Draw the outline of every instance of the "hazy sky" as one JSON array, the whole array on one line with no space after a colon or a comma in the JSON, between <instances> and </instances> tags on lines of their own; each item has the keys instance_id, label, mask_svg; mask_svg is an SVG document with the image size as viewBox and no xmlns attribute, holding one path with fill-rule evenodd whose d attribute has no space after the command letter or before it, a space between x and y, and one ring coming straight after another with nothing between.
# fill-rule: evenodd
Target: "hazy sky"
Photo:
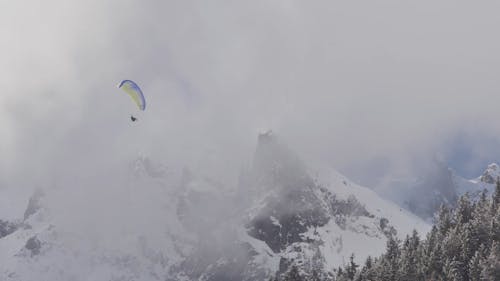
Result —
<instances>
[{"instance_id":1,"label":"hazy sky","mask_svg":"<svg viewBox=\"0 0 500 281\"><path fill-rule=\"evenodd\" d=\"M305 157L322 160L365 182L388 171L407 168L414 160L440 153L467 176L476 176L488 162L500 157L500 110L500 39L498 35L500 2L496 1L295 1L291 0L259 1L52 1L1 1L0 6L0 93L1 174L3 181L29 174L30 180L51 181L60 174L81 175L93 170L106 170L139 154L149 155L163 161L180 162L222 174L251 160L257 132L271 128ZM123 79L132 79L142 87L148 101L147 111L137 115L133 103L115 86ZM139 116L139 122L132 124L128 118L131 113Z\"/></svg>"}]
</instances>

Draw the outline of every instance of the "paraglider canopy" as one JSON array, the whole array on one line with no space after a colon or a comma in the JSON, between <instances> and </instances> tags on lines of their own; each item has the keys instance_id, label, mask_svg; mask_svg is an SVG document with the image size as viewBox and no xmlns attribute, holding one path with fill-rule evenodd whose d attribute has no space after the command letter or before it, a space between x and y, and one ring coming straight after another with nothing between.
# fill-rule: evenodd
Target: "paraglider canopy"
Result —
<instances>
[{"instance_id":1,"label":"paraglider canopy","mask_svg":"<svg viewBox=\"0 0 500 281\"><path fill-rule=\"evenodd\" d=\"M126 92L133 100L136 104L140 110L144 111L146 106L146 102L143 94L141 90L138 85L134 82L130 80L124 80L118 85L118 89L119 88Z\"/></svg>"}]
</instances>

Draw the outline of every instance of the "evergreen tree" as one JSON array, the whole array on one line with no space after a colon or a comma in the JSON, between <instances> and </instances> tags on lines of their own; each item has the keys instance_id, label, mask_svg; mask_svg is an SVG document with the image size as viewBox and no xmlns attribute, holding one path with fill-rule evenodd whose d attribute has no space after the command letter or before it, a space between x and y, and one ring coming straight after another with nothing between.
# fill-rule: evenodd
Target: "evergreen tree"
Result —
<instances>
[{"instance_id":1,"label":"evergreen tree","mask_svg":"<svg viewBox=\"0 0 500 281\"><path fill-rule=\"evenodd\" d=\"M356 276L357 269L359 265L357 265L354 261L354 255L353 253L350 257L350 259L349 263L346 268L346 270L347 276L349 280L354 280L355 274Z\"/></svg>"},{"instance_id":2,"label":"evergreen tree","mask_svg":"<svg viewBox=\"0 0 500 281\"><path fill-rule=\"evenodd\" d=\"M440 208L438 215L437 227L441 235L444 236L453 225L451 214L450 210L443 203Z\"/></svg>"},{"instance_id":3,"label":"evergreen tree","mask_svg":"<svg viewBox=\"0 0 500 281\"><path fill-rule=\"evenodd\" d=\"M472 281L481 281L481 270L480 266L481 256L479 251L476 251L474 255L470 261L468 265L469 271L469 280Z\"/></svg>"},{"instance_id":4,"label":"evergreen tree","mask_svg":"<svg viewBox=\"0 0 500 281\"><path fill-rule=\"evenodd\" d=\"M339 277L343 275L343 271L341 267L338 267L337 273L337 277Z\"/></svg>"},{"instance_id":5,"label":"evergreen tree","mask_svg":"<svg viewBox=\"0 0 500 281\"><path fill-rule=\"evenodd\" d=\"M368 269L371 269L372 267L372 260L371 256L368 256L365 263L365 267Z\"/></svg>"},{"instance_id":6,"label":"evergreen tree","mask_svg":"<svg viewBox=\"0 0 500 281\"><path fill-rule=\"evenodd\" d=\"M439 246L439 241L441 241L440 234L436 225L433 225L432 229L427 235L426 239L422 246L422 261L421 259L423 275L430 276L432 272L438 272L442 267L441 254L442 252Z\"/></svg>"},{"instance_id":7,"label":"evergreen tree","mask_svg":"<svg viewBox=\"0 0 500 281\"><path fill-rule=\"evenodd\" d=\"M443 270L446 258L443 256L442 246L439 242L433 249L428 259L427 258L427 263L426 270L424 271L426 276L442 276L443 274Z\"/></svg>"},{"instance_id":8,"label":"evergreen tree","mask_svg":"<svg viewBox=\"0 0 500 281\"><path fill-rule=\"evenodd\" d=\"M482 268L481 275L482 280L500 280L500 243L494 242L491 250L489 256L480 263L480 267Z\"/></svg>"},{"instance_id":9,"label":"evergreen tree","mask_svg":"<svg viewBox=\"0 0 500 281\"><path fill-rule=\"evenodd\" d=\"M448 232L443 241L443 246L444 254L447 258L451 260L455 260L459 258L461 256L462 250L462 242L460 238L460 234L462 230L462 229L461 225L457 225L459 226L453 228Z\"/></svg>"},{"instance_id":10,"label":"evergreen tree","mask_svg":"<svg viewBox=\"0 0 500 281\"><path fill-rule=\"evenodd\" d=\"M473 219L472 217L471 223L474 230L478 245L485 245L488 250L492 244L490 238L491 232L490 228L491 226L491 213L489 212L490 208L490 204L489 200L485 199L480 199L477 203L472 213Z\"/></svg>"},{"instance_id":11,"label":"evergreen tree","mask_svg":"<svg viewBox=\"0 0 500 281\"><path fill-rule=\"evenodd\" d=\"M429 256L432 250L439 241L440 240L438 236L439 236L438 227L437 229L436 225L433 225L431 230L427 235L424 248L425 248L425 252L427 256Z\"/></svg>"},{"instance_id":12,"label":"evergreen tree","mask_svg":"<svg viewBox=\"0 0 500 281\"><path fill-rule=\"evenodd\" d=\"M464 281L468 280L468 277L466 276L465 267L466 267L464 263L461 261L457 259L455 260L453 260L450 265L451 267L451 273L454 281Z\"/></svg>"},{"instance_id":13,"label":"evergreen tree","mask_svg":"<svg viewBox=\"0 0 500 281\"><path fill-rule=\"evenodd\" d=\"M416 251L417 250L413 241L413 239L408 236L405 239L401 252L400 266L399 269L398 280L417 280L417 272L418 274Z\"/></svg>"},{"instance_id":14,"label":"evergreen tree","mask_svg":"<svg viewBox=\"0 0 500 281\"><path fill-rule=\"evenodd\" d=\"M493 211L496 211L500 205L500 178L497 178L495 192L494 190L492 201L492 207Z\"/></svg>"},{"instance_id":15,"label":"evergreen tree","mask_svg":"<svg viewBox=\"0 0 500 281\"><path fill-rule=\"evenodd\" d=\"M477 205L481 205L483 209L483 207L488 205L488 195L487 197L488 192L487 189L483 189L483 190L480 195L479 199L475 204L475 210L477 210Z\"/></svg>"},{"instance_id":16,"label":"evergreen tree","mask_svg":"<svg viewBox=\"0 0 500 281\"><path fill-rule=\"evenodd\" d=\"M461 196L458 202L456 212L456 216L455 221L460 224L464 224L468 222L471 218L472 214L472 206L469 197L468 193L466 193L462 196Z\"/></svg>"},{"instance_id":17,"label":"evergreen tree","mask_svg":"<svg viewBox=\"0 0 500 281\"><path fill-rule=\"evenodd\" d=\"M461 260L465 262L469 261L479 249L479 241L476 233L474 228L471 223L466 223L464 229L465 230L461 233L462 255Z\"/></svg>"},{"instance_id":18,"label":"evergreen tree","mask_svg":"<svg viewBox=\"0 0 500 281\"><path fill-rule=\"evenodd\" d=\"M348 275L346 271L341 269L340 266L337 272L337 276L336 281L349 281Z\"/></svg>"},{"instance_id":19,"label":"evergreen tree","mask_svg":"<svg viewBox=\"0 0 500 281\"><path fill-rule=\"evenodd\" d=\"M375 274L373 266L373 261L371 257L372 256L368 256L362 269L356 280L359 281L374 281L375 279Z\"/></svg>"},{"instance_id":20,"label":"evergreen tree","mask_svg":"<svg viewBox=\"0 0 500 281\"><path fill-rule=\"evenodd\" d=\"M386 250L386 254L381 258L380 265L379 269L377 273L379 279L387 281L396 281L398 274L398 269L399 265L398 265L400 253L399 244L398 240L392 236L390 236L387 243Z\"/></svg>"},{"instance_id":21,"label":"evergreen tree","mask_svg":"<svg viewBox=\"0 0 500 281\"><path fill-rule=\"evenodd\" d=\"M420 238L417 231L414 229L412 233L411 240L411 246L414 251L418 250L417 249L420 245Z\"/></svg>"},{"instance_id":22,"label":"evergreen tree","mask_svg":"<svg viewBox=\"0 0 500 281\"><path fill-rule=\"evenodd\" d=\"M494 242L499 242L500 244L500 208L497 208L496 213L495 212L493 219L492 217L491 229L491 233L490 237L493 243Z\"/></svg>"},{"instance_id":23,"label":"evergreen tree","mask_svg":"<svg viewBox=\"0 0 500 281\"><path fill-rule=\"evenodd\" d=\"M453 276L453 271L452 262L451 260L447 258L444 263L443 268L442 278L440 278L444 281L451 281L454 279Z\"/></svg>"},{"instance_id":24,"label":"evergreen tree","mask_svg":"<svg viewBox=\"0 0 500 281\"><path fill-rule=\"evenodd\" d=\"M299 273L298 267L295 265L293 265L290 270L285 275L283 279L283 281L303 281Z\"/></svg>"},{"instance_id":25,"label":"evergreen tree","mask_svg":"<svg viewBox=\"0 0 500 281\"><path fill-rule=\"evenodd\" d=\"M321 252L319 247L315 247L315 252L312 258L311 263L311 281L325 281L329 279L328 274L325 270L324 266L325 262L325 260Z\"/></svg>"}]
</instances>

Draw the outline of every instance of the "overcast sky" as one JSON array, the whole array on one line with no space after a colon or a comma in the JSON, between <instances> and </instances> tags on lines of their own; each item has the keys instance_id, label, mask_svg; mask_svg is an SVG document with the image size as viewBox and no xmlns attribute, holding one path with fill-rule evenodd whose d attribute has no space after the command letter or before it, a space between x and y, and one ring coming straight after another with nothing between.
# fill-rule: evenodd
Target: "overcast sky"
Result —
<instances>
[{"instance_id":1,"label":"overcast sky","mask_svg":"<svg viewBox=\"0 0 500 281\"><path fill-rule=\"evenodd\" d=\"M365 183L386 172L408 167L415 160L439 153L466 176L475 176L491 161L498 160L500 133L500 78L499 2L495 1L299 1L287 0L265 1L3 1L0 5L0 98L1 170L2 182L18 177L50 182L62 174L77 176L92 170L104 170L142 154L166 161L185 163L220 174L250 162L258 131L271 129L306 158L320 159ZM145 113L138 113L130 99L115 86L123 79L132 79L141 86L148 102ZM140 121L133 124L128 119L130 114L136 114Z\"/></svg>"}]
</instances>

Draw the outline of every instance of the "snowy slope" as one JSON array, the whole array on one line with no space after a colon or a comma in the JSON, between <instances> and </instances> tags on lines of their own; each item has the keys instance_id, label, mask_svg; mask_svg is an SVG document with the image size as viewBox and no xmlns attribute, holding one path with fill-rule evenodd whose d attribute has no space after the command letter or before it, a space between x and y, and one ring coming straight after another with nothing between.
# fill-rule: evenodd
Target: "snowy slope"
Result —
<instances>
[{"instance_id":1,"label":"snowy slope","mask_svg":"<svg viewBox=\"0 0 500 281\"><path fill-rule=\"evenodd\" d=\"M428 224L418 217L395 203L381 197L371 189L357 185L333 169L329 169L329 170L318 172L318 178L323 185L328 187L336 194L346 199L351 195L355 196L366 208L370 213L374 214L378 217L382 217L387 218L398 231L400 238L404 238L405 235L411 233L415 229L421 233L425 233L430 230Z\"/></svg>"},{"instance_id":2,"label":"snowy slope","mask_svg":"<svg viewBox=\"0 0 500 281\"><path fill-rule=\"evenodd\" d=\"M422 235L426 233L430 230L429 224L406 210L401 208L396 204L384 199L368 188L357 185L353 183L333 169L330 169L317 174L317 179L319 184L327 188L331 193L336 195L338 199L347 201L351 198L356 198L366 209L373 217L365 216L356 216L346 217L345 226L340 225L333 219L329 221L326 225L316 228L311 228L303 235L309 238L316 239L325 243L320 247L322 253L324 253L327 268L334 269L346 263L351 255L354 253L356 262L361 263L369 256L377 256L385 250L387 237L380 226L380 221L385 218L392 227L397 231L396 234L401 240L415 229Z\"/></svg>"},{"instance_id":3,"label":"snowy slope","mask_svg":"<svg viewBox=\"0 0 500 281\"><path fill-rule=\"evenodd\" d=\"M120 194L114 193L112 199L116 202L105 202L103 198L86 197L92 191L64 189L48 189L37 201L35 209L25 204L24 209L32 209L29 216L18 224L18 228L15 232L0 239L0 280L54 280L164 280L171 266L180 262L183 255L191 251L190 244L193 237L183 229L175 215L175 201L171 200L176 191L173 185L176 181L171 181L167 178L142 174L148 167L136 162L131 165L133 173L127 180L128 184L119 186ZM23 210L18 212L17 217L23 217ZM160 224L156 219L160 217L164 219ZM100 208L109 206L108 212ZM9 195L0 193L0 197Z\"/></svg>"}]
</instances>

